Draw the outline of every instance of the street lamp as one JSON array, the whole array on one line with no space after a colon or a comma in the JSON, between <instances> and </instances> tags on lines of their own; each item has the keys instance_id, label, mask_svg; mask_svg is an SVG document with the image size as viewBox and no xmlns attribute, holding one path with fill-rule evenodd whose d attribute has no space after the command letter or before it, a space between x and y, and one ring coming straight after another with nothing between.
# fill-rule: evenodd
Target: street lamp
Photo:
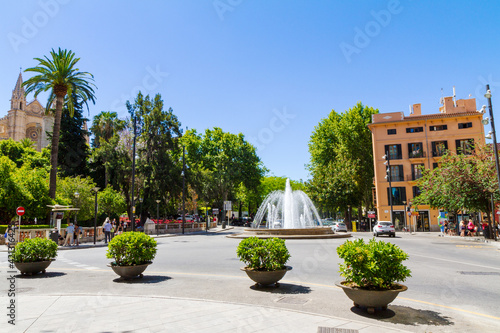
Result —
<instances>
[{"instance_id":1,"label":"street lamp","mask_svg":"<svg viewBox=\"0 0 500 333\"><path fill-rule=\"evenodd\" d=\"M182 158L183 165L183 169L181 174L183 182L182 193L182 234L184 234L185 230L185 147L183 144L183 160Z\"/></svg>"},{"instance_id":2,"label":"street lamp","mask_svg":"<svg viewBox=\"0 0 500 333\"><path fill-rule=\"evenodd\" d=\"M136 122L137 118L135 114L134 113L134 117L133 144L132 165L132 180L131 193L132 203L131 201L132 210L131 217L132 231L135 231L135 205L134 194L135 174L135 165L136 145Z\"/></svg>"},{"instance_id":3,"label":"street lamp","mask_svg":"<svg viewBox=\"0 0 500 333\"><path fill-rule=\"evenodd\" d=\"M74 196L77 201L80 195L78 192L76 192L75 191ZM75 225L77 222L77 212L75 209L75 214L74 219ZM75 205L75 208L77 208L76 206L78 205Z\"/></svg>"},{"instance_id":4,"label":"street lamp","mask_svg":"<svg viewBox=\"0 0 500 333\"><path fill-rule=\"evenodd\" d=\"M349 205L347 205L348 209L348 214L347 219L348 217L348 224L352 231L352 226L351 217L350 210L351 206Z\"/></svg>"},{"instance_id":5,"label":"street lamp","mask_svg":"<svg viewBox=\"0 0 500 333\"><path fill-rule=\"evenodd\" d=\"M406 231L407 226L407 222L406 217L407 214L406 209L406 202L404 199L402 202L404 206L404 227Z\"/></svg>"},{"instance_id":6,"label":"street lamp","mask_svg":"<svg viewBox=\"0 0 500 333\"><path fill-rule=\"evenodd\" d=\"M495 157L495 161L499 188L500 191L500 169L498 156L498 152L496 136L495 128L494 123L493 110L492 112L491 92L489 84L487 84L486 87L487 92L484 96L487 98L488 102L489 113L490 115L491 129L493 140L493 145ZM494 235L495 242L497 240L496 236L496 232L493 232L495 226L493 223L493 229L490 221L490 230ZM493 212L492 211L493 215L495 214L494 210Z\"/></svg>"},{"instance_id":7,"label":"street lamp","mask_svg":"<svg viewBox=\"0 0 500 333\"><path fill-rule=\"evenodd\" d=\"M385 160L384 165L387 165L386 174L385 178L388 180L389 184L389 194L390 214L390 221L394 226L393 221L393 202L392 198L393 194L392 191L392 187L391 180L392 182L390 163L390 156L388 151L386 151L386 153L382 158Z\"/></svg>"},{"instance_id":8,"label":"street lamp","mask_svg":"<svg viewBox=\"0 0 500 333\"><path fill-rule=\"evenodd\" d=\"M95 193L95 208L94 225L94 245L96 244L96 240L97 226L97 214L98 210L97 199L97 194L100 188L101 187L94 187L93 190Z\"/></svg>"},{"instance_id":9,"label":"street lamp","mask_svg":"<svg viewBox=\"0 0 500 333\"><path fill-rule=\"evenodd\" d=\"M160 200L156 200L157 206L157 221L156 225L157 229L157 237L159 234L159 206Z\"/></svg>"}]
</instances>

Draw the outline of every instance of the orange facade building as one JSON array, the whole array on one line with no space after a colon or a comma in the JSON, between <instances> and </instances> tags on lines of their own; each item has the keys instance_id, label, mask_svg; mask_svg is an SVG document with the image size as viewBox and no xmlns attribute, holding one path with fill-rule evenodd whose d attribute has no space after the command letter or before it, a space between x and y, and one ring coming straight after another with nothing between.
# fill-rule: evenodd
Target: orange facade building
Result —
<instances>
[{"instance_id":1,"label":"orange facade building","mask_svg":"<svg viewBox=\"0 0 500 333\"><path fill-rule=\"evenodd\" d=\"M375 179L375 190L374 197L378 220L391 221L389 194L392 189L392 220L397 231L406 226L413 231L435 231L439 229L438 224L439 210L426 206L411 206L415 213L410 217L405 212L414 197L418 196L419 190L414 181L421 177L421 167L432 169L438 167L441 158L447 149L460 153L470 154L470 150L473 145L484 145L485 141L484 127L482 123L483 113L476 110L476 102L474 98L470 99L455 100L451 97L444 97L440 109L440 113L422 115L420 104L414 104L410 115L405 116L403 112L397 112L376 114L372 116L372 123L368 125L372 133ZM387 154L390 160L387 164L383 156ZM390 176L391 186L387 177L387 172Z\"/></svg>"}]
</instances>

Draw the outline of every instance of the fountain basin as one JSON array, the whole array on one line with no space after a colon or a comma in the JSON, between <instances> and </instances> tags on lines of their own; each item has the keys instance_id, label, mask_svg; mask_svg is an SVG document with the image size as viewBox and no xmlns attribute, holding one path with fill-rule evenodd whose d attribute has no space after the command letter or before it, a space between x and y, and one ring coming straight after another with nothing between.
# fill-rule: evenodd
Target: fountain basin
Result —
<instances>
[{"instance_id":1,"label":"fountain basin","mask_svg":"<svg viewBox=\"0 0 500 333\"><path fill-rule=\"evenodd\" d=\"M337 234L329 227L316 227L312 228L298 228L276 229L267 229L245 228L243 233L239 234L229 235L226 237L233 238L237 238L241 239L251 237L266 238L275 237L283 239L315 239L338 238L344 238L351 237L351 233L345 233Z\"/></svg>"}]
</instances>

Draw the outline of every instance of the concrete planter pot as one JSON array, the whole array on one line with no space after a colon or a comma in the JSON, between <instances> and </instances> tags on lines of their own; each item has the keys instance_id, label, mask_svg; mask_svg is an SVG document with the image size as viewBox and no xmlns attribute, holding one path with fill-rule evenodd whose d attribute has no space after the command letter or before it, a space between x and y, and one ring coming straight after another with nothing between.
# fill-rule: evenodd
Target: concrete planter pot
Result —
<instances>
[{"instance_id":1,"label":"concrete planter pot","mask_svg":"<svg viewBox=\"0 0 500 333\"><path fill-rule=\"evenodd\" d=\"M242 271L245 271L249 278L253 280L257 284L263 286L274 284L277 286L280 286L277 282L281 280L287 272L293 268L289 266L285 266L286 268L281 270L271 271L262 271L256 270L246 267L241 268Z\"/></svg>"},{"instance_id":2,"label":"concrete planter pot","mask_svg":"<svg viewBox=\"0 0 500 333\"><path fill-rule=\"evenodd\" d=\"M40 272L44 273L46 272L46 268L50 265L53 260L48 260L48 261L26 262L14 262L16 268L20 271L22 275L31 275L36 274Z\"/></svg>"},{"instance_id":3,"label":"concrete planter pot","mask_svg":"<svg viewBox=\"0 0 500 333\"><path fill-rule=\"evenodd\" d=\"M368 313L373 314L376 308L382 308L382 310L386 310L388 305L397 297L399 293L407 290L407 286L400 284L394 284L398 286L398 289L390 290L368 290L350 286L346 285L347 281L342 281L339 283L335 283L338 287L342 288L345 293L353 302L355 307L359 307L362 306L367 308Z\"/></svg>"},{"instance_id":4,"label":"concrete planter pot","mask_svg":"<svg viewBox=\"0 0 500 333\"><path fill-rule=\"evenodd\" d=\"M111 264L107 265L112 268L114 272L122 278L127 279L138 277L141 278L143 277L143 274L142 274L145 270L152 262L150 262L145 264L132 266L119 266Z\"/></svg>"}]
</instances>

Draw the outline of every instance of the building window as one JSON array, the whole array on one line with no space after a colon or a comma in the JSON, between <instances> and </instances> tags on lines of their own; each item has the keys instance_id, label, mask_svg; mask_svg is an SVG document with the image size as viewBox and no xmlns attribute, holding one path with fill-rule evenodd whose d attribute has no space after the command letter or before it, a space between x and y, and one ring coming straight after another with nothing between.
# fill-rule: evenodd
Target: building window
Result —
<instances>
[{"instance_id":1,"label":"building window","mask_svg":"<svg viewBox=\"0 0 500 333\"><path fill-rule=\"evenodd\" d=\"M434 141L436 142L432 142L432 156L435 157L443 156L446 152L448 150L448 146L447 141Z\"/></svg>"},{"instance_id":2,"label":"building window","mask_svg":"<svg viewBox=\"0 0 500 333\"><path fill-rule=\"evenodd\" d=\"M406 128L406 133L412 133L423 132L423 127L414 127L410 128Z\"/></svg>"},{"instance_id":3,"label":"building window","mask_svg":"<svg viewBox=\"0 0 500 333\"><path fill-rule=\"evenodd\" d=\"M447 125L438 125L434 126L430 126L430 131L438 131L447 130Z\"/></svg>"},{"instance_id":4,"label":"building window","mask_svg":"<svg viewBox=\"0 0 500 333\"><path fill-rule=\"evenodd\" d=\"M388 135L395 135L396 133L396 129L388 129L387 132Z\"/></svg>"},{"instance_id":5,"label":"building window","mask_svg":"<svg viewBox=\"0 0 500 333\"><path fill-rule=\"evenodd\" d=\"M422 177L422 173L424 166L424 164L412 164L412 180L416 180Z\"/></svg>"},{"instance_id":6,"label":"building window","mask_svg":"<svg viewBox=\"0 0 500 333\"><path fill-rule=\"evenodd\" d=\"M422 143L409 143L408 146L409 158L414 158L425 157L423 150L423 148Z\"/></svg>"},{"instance_id":7,"label":"building window","mask_svg":"<svg viewBox=\"0 0 500 333\"><path fill-rule=\"evenodd\" d=\"M456 144L457 154L472 155L474 151L474 140L472 139L464 139L460 140L456 140Z\"/></svg>"},{"instance_id":8,"label":"building window","mask_svg":"<svg viewBox=\"0 0 500 333\"><path fill-rule=\"evenodd\" d=\"M413 186L412 188L413 194L413 198L418 197L421 193L421 191L419 187L417 186Z\"/></svg>"},{"instance_id":9,"label":"building window","mask_svg":"<svg viewBox=\"0 0 500 333\"><path fill-rule=\"evenodd\" d=\"M458 125L458 129L460 129L471 128L472 126L472 122L469 122L465 123L459 123Z\"/></svg>"},{"instance_id":10,"label":"building window","mask_svg":"<svg viewBox=\"0 0 500 333\"><path fill-rule=\"evenodd\" d=\"M392 205L403 205L403 201L406 201L406 188L404 187L393 187L391 188L387 188L388 199L388 203L390 206L389 194L390 196L390 191L392 188Z\"/></svg>"},{"instance_id":11,"label":"building window","mask_svg":"<svg viewBox=\"0 0 500 333\"><path fill-rule=\"evenodd\" d=\"M391 165L390 170L390 180L391 182L398 181L404 181L403 165Z\"/></svg>"},{"instance_id":12,"label":"building window","mask_svg":"<svg viewBox=\"0 0 500 333\"><path fill-rule=\"evenodd\" d=\"M433 169L435 169L439 167L438 163L433 163Z\"/></svg>"},{"instance_id":13,"label":"building window","mask_svg":"<svg viewBox=\"0 0 500 333\"><path fill-rule=\"evenodd\" d=\"M398 159L402 159L402 155L401 144L396 144L392 145L385 145L385 153L388 154L390 159L393 160Z\"/></svg>"}]
</instances>

